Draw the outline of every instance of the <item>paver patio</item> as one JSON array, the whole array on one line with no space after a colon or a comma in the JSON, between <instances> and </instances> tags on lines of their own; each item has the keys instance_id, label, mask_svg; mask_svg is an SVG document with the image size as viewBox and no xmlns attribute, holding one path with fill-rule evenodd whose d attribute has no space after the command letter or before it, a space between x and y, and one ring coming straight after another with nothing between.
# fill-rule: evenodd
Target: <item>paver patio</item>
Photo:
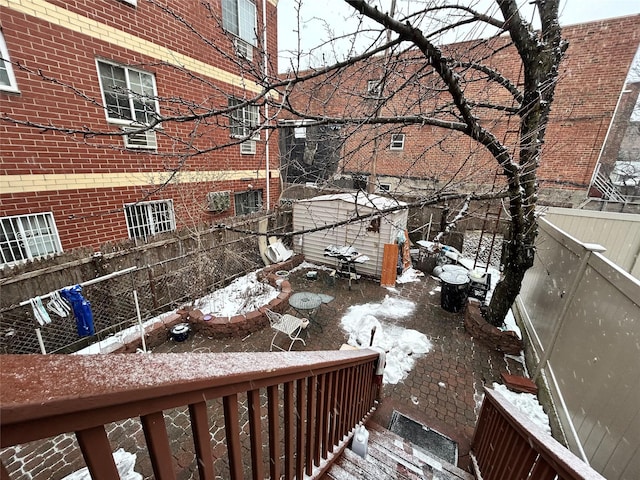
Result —
<instances>
[{"instance_id":1,"label":"paver patio","mask_svg":"<svg viewBox=\"0 0 640 480\"><path fill-rule=\"evenodd\" d=\"M304 268L291 273L289 279L294 291L308 291L330 295L336 299L321 307L317 317L323 331L313 325L303 335L307 346L297 341L292 350L337 350L348 338L339 324L343 314L352 305L381 302L387 294L414 301L417 306L411 316L395 321L397 325L423 332L432 342L432 349L416 361L413 369L403 381L395 385L385 385L382 402L372 420L384 427L388 426L393 411L397 410L456 441L459 449L459 466L466 469L469 464L469 448L482 395L483 385L500 381L500 372L522 374L522 365L512 358L494 351L486 345L475 340L465 332L462 313L449 313L440 307L439 281L429 276L422 277L420 282L403 284L394 289L383 288L373 281L363 279L348 289L347 280L340 279L332 286L320 275L318 280L308 280ZM84 465L73 450L76 443L72 435L56 437L54 441L43 441L16 448L5 449L0 456L11 474L22 468L38 473L33 479L59 479ZM212 352L243 352L268 351L274 331L268 327L242 338L211 339L196 333L183 342L169 341L153 349L153 353ZM197 478L188 416L185 408L164 412L179 479ZM143 452L144 438L138 419L132 419L109 427L109 436L114 450L120 447L132 452ZM212 436L215 456L223 454L224 428L213 423L211 427ZM139 454L136 470L148 478L152 474L148 459ZM189 438L189 446L183 443L184 438Z\"/></svg>"},{"instance_id":2,"label":"paver patio","mask_svg":"<svg viewBox=\"0 0 640 480\"><path fill-rule=\"evenodd\" d=\"M316 280L307 280L305 268L292 273L289 278L294 291L309 291L334 296L333 301L321 307L318 318L323 327L322 333L314 326L304 335L306 347L297 341L292 350L337 350L349 338L339 324L345 311L353 305L382 301L386 295L412 300L417 305L412 315L396 322L400 326L417 330L425 334L433 344L431 351L417 359L413 369L403 381L395 385L385 385L383 402L372 419L384 427L388 425L394 408L458 442L461 467L469 463L468 453L482 396L483 386L501 381L500 372L522 375L523 367L519 362L480 343L465 332L462 313L450 313L440 307L439 280L427 275L416 282L399 285L394 289L387 289L372 281L362 280L349 290L346 279L338 279L333 287L326 284L322 275ZM155 348L153 352L173 352L268 351L273 332L269 327L243 338L209 339L195 334L184 342L168 342Z\"/></svg>"}]
</instances>

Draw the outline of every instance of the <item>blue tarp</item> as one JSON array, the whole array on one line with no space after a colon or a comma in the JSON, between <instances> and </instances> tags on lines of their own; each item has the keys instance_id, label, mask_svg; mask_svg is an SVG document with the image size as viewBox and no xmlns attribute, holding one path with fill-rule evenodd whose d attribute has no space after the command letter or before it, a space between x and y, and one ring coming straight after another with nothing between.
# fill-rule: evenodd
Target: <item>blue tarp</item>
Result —
<instances>
[{"instance_id":1,"label":"blue tarp","mask_svg":"<svg viewBox=\"0 0 640 480\"><path fill-rule=\"evenodd\" d=\"M90 302L81 295L82 288L79 284L71 287L67 287L61 290L60 294L71 304L74 315L76 319L76 323L78 335L80 337L90 336L95 334L92 310L91 312Z\"/></svg>"}]
</instances>

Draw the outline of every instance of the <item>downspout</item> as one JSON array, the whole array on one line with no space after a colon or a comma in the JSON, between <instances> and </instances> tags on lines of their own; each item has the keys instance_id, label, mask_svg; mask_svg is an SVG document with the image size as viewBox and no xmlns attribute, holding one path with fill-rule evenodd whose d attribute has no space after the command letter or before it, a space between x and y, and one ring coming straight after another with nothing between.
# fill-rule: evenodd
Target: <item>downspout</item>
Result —
<instances>
[{"instance_id":1,"label":"downspout","mask_svg":"<svg viewBox=\"0 0 640 480\"><path fill-rule=\"evenodd\" d=\"M268 212L271 208L270 203L270 167L269 163L270 155L269 145L270 141L270 128L265 128L265 166L266 188L266 209ZM264 52L263 57L263 72L265 80L268 78L267 31L267 25L266 6L267 0L263 0L262 5L263 9L263 48ZM267 126L269 126L269 112L268 103L266 101L264 109Z\"/></svg>"}]
</instances>

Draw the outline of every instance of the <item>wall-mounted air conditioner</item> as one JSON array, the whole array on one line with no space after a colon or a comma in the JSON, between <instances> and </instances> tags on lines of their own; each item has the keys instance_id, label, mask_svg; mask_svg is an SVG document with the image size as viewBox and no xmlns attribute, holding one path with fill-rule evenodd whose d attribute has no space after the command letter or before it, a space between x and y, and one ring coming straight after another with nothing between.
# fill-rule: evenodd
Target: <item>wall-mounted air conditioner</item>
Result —
<instances>
[{"instance_id":1,"label":"wall-mounted air conditioner","mask_svg":"<svg viewBox=\"0 0 640 480\"><path fill-rule=\"evenodd\" d=\"M141 132L128 134L123 136L125 147L133 149L157 149L157 142L156 133L153 129ZM127 132L132 131L136 131L136 128L123 128L123 131Z\"/></svg>"},{"instance_id":2,"label":"wall-mounted air conditioner","mask_svg":"<svg viewBox=\"0 0 640 480\"><path fill-rule=\"evenodd\" d=\"M211 212L220 212L228 210L230 207L230 191L221 191L219 192L209 192L207 195L207 210Z\"/></svg>"},{"instance_id":3,"label":"wall-mounted air conditioner","mask_svg":"<svg viewBox=\"0 0 640 480\"><path fill-rule=\"evenodd\" d=\"M234 45L237 55L249 61L253 61L253 46L247 42L239 38L234 38Z\"/></svg>"},{"instance_id":4,"label":"wall-mounted air conditioner","mask_svg":"<svg viewBox=\"0 0 640 480\"><path fill-rule=\"evenodd\" d=\"M256 141L254 140L249 140L242 142L240 145L240 153L243 154L255 154L256 152Z\"/></svg>"}]
</instances>

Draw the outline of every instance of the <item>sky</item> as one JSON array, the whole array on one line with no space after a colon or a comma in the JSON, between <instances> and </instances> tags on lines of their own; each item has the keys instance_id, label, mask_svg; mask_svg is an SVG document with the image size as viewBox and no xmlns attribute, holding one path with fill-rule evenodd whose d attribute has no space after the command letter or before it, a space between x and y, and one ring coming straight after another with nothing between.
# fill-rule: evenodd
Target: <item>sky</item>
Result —
<instances>
[{"instance_id":1,"label":"sky","mask_svg":"<svg viewBox=\"0 0 640 480\"><path fill-rule=\"evenodd\" d=\"M298 41L297 31L300 31L300 45L303 52L321 44L330 37L354 31L358 24L358 20L353 14L353 9L342 0L303 0L300 11L301 19L299 24L296 8L299 0L278 0L278 40L280 52L279 59L279 71L285 72L292 62L297 63L291 51L297 51ZM640 2L636 0L562 0L561 5L561 25L567 25L640 13ZM422 3L417 0L397 0L397 12L405 11L410 7ZM323 53L326 61L331 61L332 50L326 47L321 50L316 50L315 62L321 62ZM473 0L464 4L478 4L477 9L481 10L494 3L487 0ZM344 55L348 50L348 42L342 42L339 55ZM307 68L309 64L308 56L301 61L301 68ZM390 0L375 0L377 4L390 5ZM528 5L530 0L520 0L524 5Z\"/></svg>"}]
</instances>

